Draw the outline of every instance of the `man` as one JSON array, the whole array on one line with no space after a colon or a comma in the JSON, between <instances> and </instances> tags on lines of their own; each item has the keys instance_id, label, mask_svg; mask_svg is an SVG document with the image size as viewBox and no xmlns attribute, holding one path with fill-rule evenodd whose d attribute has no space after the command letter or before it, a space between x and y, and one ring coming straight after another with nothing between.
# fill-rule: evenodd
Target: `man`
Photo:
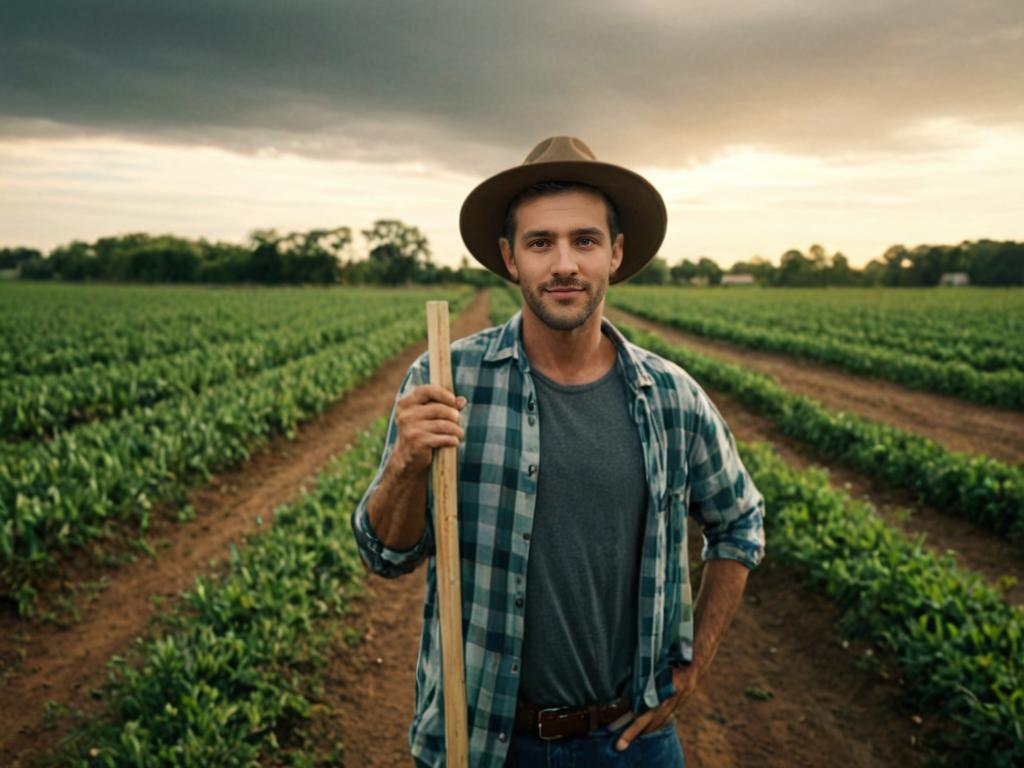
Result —
<instances>
[{"instance_id":1,"label":"man","mask_svg":"<svg viewBox=\"0 0 1024 768\"><path fill-rule=\"evenodd\" d=\"M400 388L377 476L353 514L352 523L363 560L376 574L396 578L429 557L410 746L417 765L445 765L442 679L429 469L433 448L458 445L460 551L470 759L471 766L548 765L571 754L575 765L683 766L672 713L704 676L743 592L747 573L764 557L763 501L740 461L728 428L699 386L677 366L628 342L602 315L607 286L639 271L654 256L664 237L667 218L662 197L647 180L623 168L598 161L579 139L559 136L539 143L521 165L495 175L470 192L460 214L462 237L477 261L520 287L524 306L509 322L459 340L451 346L455 395L430 385L427 355L414 362ZM696 606L691 599L686 534L687 513L703 523L705 565Z\"/></svg>"}]
</instances>

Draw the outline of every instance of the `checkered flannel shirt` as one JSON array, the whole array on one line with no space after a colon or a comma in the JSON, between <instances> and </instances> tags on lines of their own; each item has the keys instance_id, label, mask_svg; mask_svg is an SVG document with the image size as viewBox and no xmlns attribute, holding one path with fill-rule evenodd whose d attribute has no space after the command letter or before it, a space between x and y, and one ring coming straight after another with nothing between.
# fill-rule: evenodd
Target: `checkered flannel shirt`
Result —
<instances>
[{"instance_id":1,"label":"checkered flannel shirt","mask_svg":"<svg viewBox=\"0 0 1024 768\"><path fill-rule=\"evenodd\" d=\"M470 765L487 768L503 766L512 734L521 669L527 570L540 464L540 440L536 392L521 341L521 310L503 325L487 329L452 343L454 391L469 400L460 417L466 437L458 449L458 517ZM637 649L630 688L635 713L642 712L673 696L672 665L692 661L693 611L686 538L687 512L703 524L703 560L728 557L754 569L764 556L763 499L740 460L730 431L702 389L679 366L627 341L607 319L602 319L602 331L615 343L625 373L629 403L641 440L648 485L648 507L641 562ZM379 471L350 519L362 559L372 572L388 578L407 574L428 557L422 631L415 677L415 706L408 740L412 755L427 766L445 765L444 707L431 493L428 497L424 536L410 550L398 551L385 547L368 524L367 503L396 444L397 432L393 409ZM417 385L429 383L429 361L425 353L413 363L400 387L396 401Z\"/></svg>"}]
</instances>

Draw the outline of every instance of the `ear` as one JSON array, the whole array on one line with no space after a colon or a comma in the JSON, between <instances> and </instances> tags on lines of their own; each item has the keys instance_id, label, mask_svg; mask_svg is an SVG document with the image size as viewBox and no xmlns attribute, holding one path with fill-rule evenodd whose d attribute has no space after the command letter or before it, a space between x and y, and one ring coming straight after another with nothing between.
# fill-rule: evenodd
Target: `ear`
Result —
<instances>
[{"instance_id":1,"label":"ear","mask_svg":"<svg viewBox=\"0 0 1024 768\"><path fill-rule=\"evenodd\" d=\"M624 254L624 234L619 232L613 245L610 266L610 274L614 275L621 265Z\"/></svg>"},{"instance_id":2,"label":"ear","mask_svg":"<svg viewBox=\"0 0 1024 768\"><path fill-rule=\"evenodd\" d=\"M506 269L516 283L520 282L517 268L515 264L513 253L509 241L503 237L499 239L499 247Z\"/></svg>"}]
</instances>

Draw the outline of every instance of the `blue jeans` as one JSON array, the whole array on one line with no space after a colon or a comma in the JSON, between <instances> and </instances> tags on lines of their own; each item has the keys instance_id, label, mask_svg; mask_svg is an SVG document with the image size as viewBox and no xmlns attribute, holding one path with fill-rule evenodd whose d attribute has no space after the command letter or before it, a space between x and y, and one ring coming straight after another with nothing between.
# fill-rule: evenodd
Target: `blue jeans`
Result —
<instances>
[{"instance_id":1,"label":"blue jeans","mask_svg":"<svg viewBox=\"0 0 1024 768\"><path fill-rule=\"evenodd\" d=\"M626 750L618 752L614 745L629 723L614 730L601 727L584 736L545 740L533 735L513 733L505 766L509 768L624 768L685 768L683 752L676 730L676 722L674 716L661 728L653 732L642 733L634 739Z\"/></svg>"}]
</instances>

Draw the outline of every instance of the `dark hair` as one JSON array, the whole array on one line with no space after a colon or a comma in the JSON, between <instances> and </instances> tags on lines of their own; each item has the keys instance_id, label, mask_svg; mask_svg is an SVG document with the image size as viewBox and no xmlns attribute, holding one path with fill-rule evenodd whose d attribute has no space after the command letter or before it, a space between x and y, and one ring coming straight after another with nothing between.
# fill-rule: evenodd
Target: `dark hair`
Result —
<instances>
[{"instance_id":1,"label":"dark hair","mask_svg":"<svg viewBox=\"0 0 1024 768\"><path fill-rule=\"evenodd\" d=\"M613 243L620 232L617 210L608 196L601 190L591 185L585 183L572 181L545 181L530 186L522 190L514 196L508 205L502 229L501 236L508 240L510 249L514 252L514 239L517 209L522 202L535 197L551 196L574 191L581 191L593 194L601 198L606 205L608 229Z\"/></svg>"}]
</instances>

